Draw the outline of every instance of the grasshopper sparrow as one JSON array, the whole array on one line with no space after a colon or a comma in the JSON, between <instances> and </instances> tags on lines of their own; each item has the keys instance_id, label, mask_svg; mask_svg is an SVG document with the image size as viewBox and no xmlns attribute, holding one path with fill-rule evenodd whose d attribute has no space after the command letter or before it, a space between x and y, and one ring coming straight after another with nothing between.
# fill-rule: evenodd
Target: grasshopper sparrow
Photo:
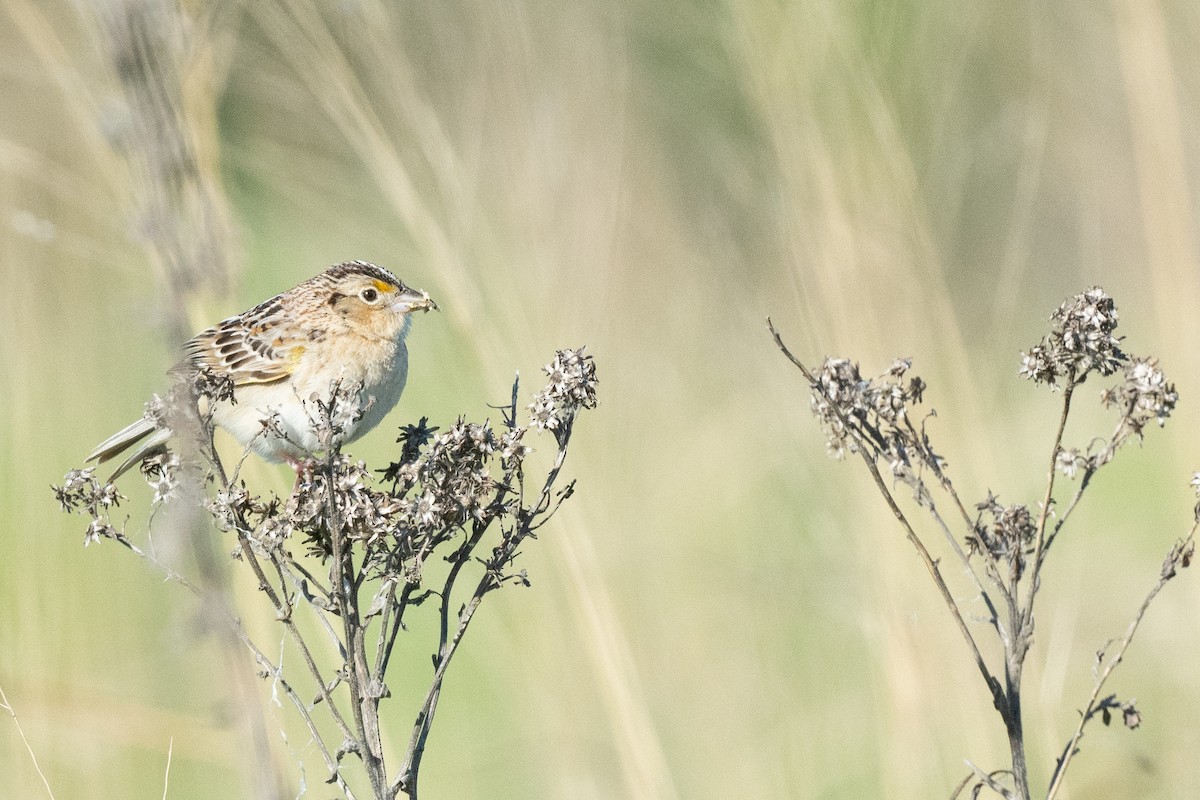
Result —
<instances>
[{"instance_id":1,"label":"grasshopper sparrow","mask_svg":"<svg viewBox=\"0 0 1200 800\"><path fill-rule=\"evenodd\" d=\"M242 445L272 462L287 462L298 470L321 448L315 430L316 400L328 403L335 387L358 387L356 412L343 427L339 444L355 440L376 426L398 401L406 382L408 362L405 340L414 312L438 308L425 292L410 288L388 271L365 261L341 263L297 286L196 335L184 347L185 358L170 371L179 380L191 380L203 371L232 384L233 398L209 401L201 397L201 410ZM97 445L87 459L103 463L137 446L115 471L110 481L147 457L162 451L172 432L150 413Z\"/></svg>"}]
</instances>

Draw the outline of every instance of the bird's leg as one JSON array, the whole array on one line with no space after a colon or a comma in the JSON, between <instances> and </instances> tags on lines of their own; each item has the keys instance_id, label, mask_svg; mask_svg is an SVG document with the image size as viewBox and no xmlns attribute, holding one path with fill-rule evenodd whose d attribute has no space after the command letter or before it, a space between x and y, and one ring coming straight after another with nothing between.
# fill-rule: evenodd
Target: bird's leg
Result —
<instances>
[{"instance_id":1,"label":"bird's leg","mask_svg":"<svg viewBox=\"0 0 1200 800\"><path fill-rule=\"evenodd\" d=\"M303 484L311 481L313 469L315 462L311 459L298 458L287 454L284 461L296 472L296 479L291 492L294 495L300 488Z\"/></svg>"}]
</instances>

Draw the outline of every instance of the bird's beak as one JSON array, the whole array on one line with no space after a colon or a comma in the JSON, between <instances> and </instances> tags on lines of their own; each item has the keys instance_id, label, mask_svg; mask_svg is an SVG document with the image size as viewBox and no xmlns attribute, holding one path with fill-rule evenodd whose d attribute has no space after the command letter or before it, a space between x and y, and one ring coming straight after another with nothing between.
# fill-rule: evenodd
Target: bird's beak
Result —
<instances>
[{"instance_id":1,"label":"bird's beak","mask_svg":"<svg viewBox=\"0 0 1200 800\"><path fill-rule=\"evenodd\" d=\"M406 287L403 291L398 294L393 304L393 308L400 313L409 313L417 311L439 310L438 306L429 296L427 292Z\"/></svg>"}]
</instances>

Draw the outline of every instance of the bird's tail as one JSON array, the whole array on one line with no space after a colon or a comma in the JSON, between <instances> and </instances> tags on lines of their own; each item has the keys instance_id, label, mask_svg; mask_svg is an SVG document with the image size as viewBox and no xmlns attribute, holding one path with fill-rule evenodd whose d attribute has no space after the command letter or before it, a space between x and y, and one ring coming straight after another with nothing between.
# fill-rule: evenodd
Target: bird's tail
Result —
<instances>
[{"instance_id":1,"label":"bird's tail","mask_svg":"<svg viewBox=\"0 0 1200 800\"><path fill-rule=\"evenodd\" d=\"M136 446L132 453L120 464L107 481L111 482L144 459L165 449L165 445L171 434L170 430L147 418L143 417L114 434L96 447L88 456L86 460L101 463L107 462Z\"/></svg>"}]
</instances>

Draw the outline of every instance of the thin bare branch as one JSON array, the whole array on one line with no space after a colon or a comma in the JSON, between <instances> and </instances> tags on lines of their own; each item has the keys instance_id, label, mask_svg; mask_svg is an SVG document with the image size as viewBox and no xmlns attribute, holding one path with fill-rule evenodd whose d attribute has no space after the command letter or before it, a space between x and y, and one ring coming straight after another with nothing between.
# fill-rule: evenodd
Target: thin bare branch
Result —
<instances>
[{"instance_id":1,"label":"thin bare branch","mask_svg":"<svg viewBox=\"0 0 1200 800\"><path fill-rule=\"evenodd\" d=\"M1191 550L1200 521L1194 523L1186 537L1176 544L1164 563L1158 580L1147 594L1113 654L1106 657L1104 651L1098 654L1099 669L1096 675L1092 691L1082 712L1077 727L1066 745L1054 771L1045 800L1053 800L1062 786L1066 771L1078 749L1078 745L1084 734L1085 727L1100 709L1097 702L1107 681L1115 669L1122 661L1150 605L1163 588L1175 575L1178 568L1185 565L1191 558Z\"/></svg>"},{"instance_id":2,"label":"thin bare branch","mask_svg":"<svg viewBox=\"0 0 1200 800\"><path fill-rule=\"evenodd\" d=\"M1069 414L1075 386L1075 376L1072 371L1067 377L1067 382L1064 388L1062 406L1059 421L1050 455L1046 487L1042 502L1035 534L1036 540L1034 554L1031 563L1028 594L1025 602L1021 620L1021 636L1027 640L1032 636L1031 626L1034 603L1040 584L1040 576L1046 537L1046 525L1053 499L1053 492L1057 470L1057 462Z\"/></svg>"},{"instance_id":3,"label":"thin bare branch","mask_svg":"<svg viewBox=\"0 0 1200 800\"><path fill-rule=\"evenodd\" d=\"M17 731L30 758L35 770L42 782L47 794L51 800L55 800L55 796L50 786L49 782L38 761L35 753L26 735L16 711L8 699L4 689L0 685L0 710L7 714L13 721Z\"/></svg>"}]
</instances>

